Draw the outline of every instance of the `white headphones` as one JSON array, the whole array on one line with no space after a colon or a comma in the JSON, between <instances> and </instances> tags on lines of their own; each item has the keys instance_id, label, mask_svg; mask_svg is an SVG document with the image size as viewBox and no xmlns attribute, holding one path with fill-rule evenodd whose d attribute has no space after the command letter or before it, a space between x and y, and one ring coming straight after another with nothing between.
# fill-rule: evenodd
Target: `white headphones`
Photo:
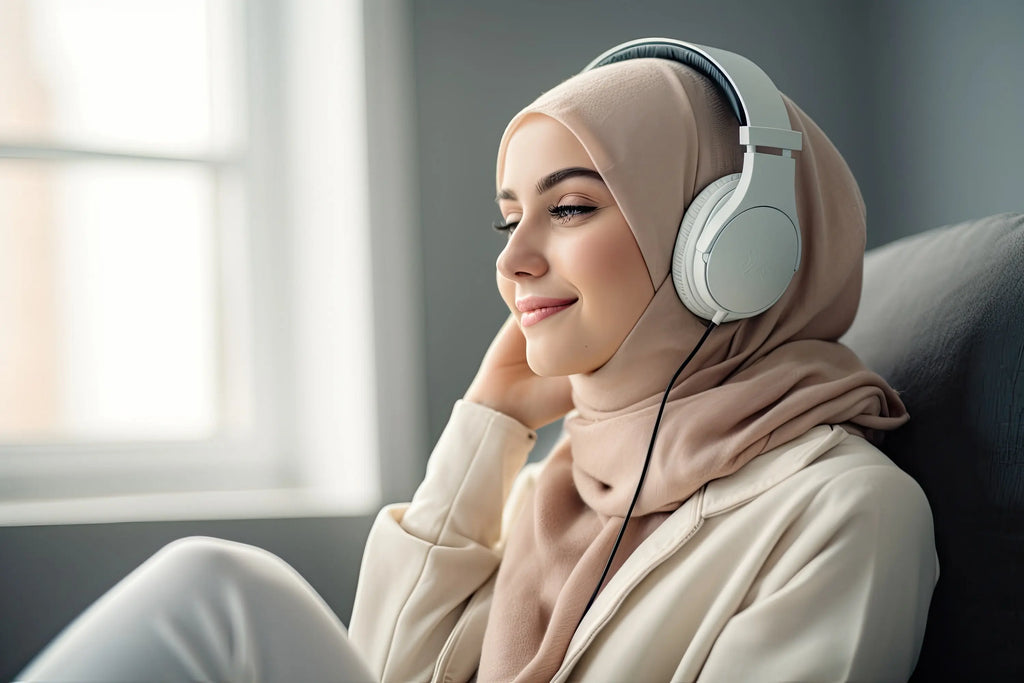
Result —
<instances>
[{"instance_id":1,"label":"white headphones","mask_svg":"<svg viewBox=\"0 0 1024 683\"><path fill-rule=\"evenodd\" d=\"M663 38L650 38L631 41L612 48L587 65L586 70L629 59L660 58L686 64L718 85L740 121L739 144L746 147L741 173L715 179L694 198L684 214L676 240L672 262L672 279L681 301L694 314L717 324L754 316L769 308L782 296L800 264L801 242L795 197L795 162L790 151L802 149L802 133L792 130L785 105L775 85L759 67L742 56L727 51ZM781 150L781 155L757 150L759 146Z\"/></svg>"}]
</instances>

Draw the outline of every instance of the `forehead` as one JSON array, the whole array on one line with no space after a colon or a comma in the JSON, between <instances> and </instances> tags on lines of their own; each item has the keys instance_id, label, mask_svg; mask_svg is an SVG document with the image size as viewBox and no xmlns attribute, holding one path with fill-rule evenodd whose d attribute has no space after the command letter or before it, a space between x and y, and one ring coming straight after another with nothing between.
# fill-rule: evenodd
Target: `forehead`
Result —
<instances>
[{"instance_id":1,"label":"forehead","mask_svg":"<svg viewBox=\"0 0 1024 683\"><path fill-rule=\"evenodd\" d=\"M535 183L538 179L560 169L570 167L597 169L586 150L571 131L553 118L540 114L530 114L523 119L512 133L507 143L501 184L506 188L523 190L522 185Z\"/></svg>"}]
</instances>

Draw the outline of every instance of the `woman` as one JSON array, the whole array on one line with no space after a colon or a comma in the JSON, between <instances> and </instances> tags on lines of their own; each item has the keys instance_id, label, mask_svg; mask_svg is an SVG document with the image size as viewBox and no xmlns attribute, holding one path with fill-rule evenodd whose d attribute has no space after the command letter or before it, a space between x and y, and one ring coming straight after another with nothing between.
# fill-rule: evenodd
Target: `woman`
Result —
<instances>
[{"instance_id":1,"label":"woman","mask_svg":"<svg viewBox=\"0 0 1024 683\"><path fill-rule=\"evenodd\" d=\"M736 119L715 86L688 66L661 59L636 59L584 72L548 92L512 119L500 143L497 166L498 200L508 241L497 261L497 286L511 312L432 454L426 477L411 503L383 509L367 542L350 632L353 654L341 627L290 570L257 550L211 541L192 541L163 552L96 605L43 655L26 677L102 672L109 679L157 670L162 677L235 678L257 673L264 678L379 680L777 680L906 679L914 669L937 571L930 511L921 489L865 439L907 420L897 394L836 340L852 322L859 296L865 225L860 193L839 153L806 115L786 99L790 123L804 138L796 160L796 198L802 242L801 266L780 300L760 315L715 327L682 305L671 276L673 247L683 212L705 186L742 168ZM566 415L564 436L544 462L523 468L538 428ZM620 544L617 540L651 441L651 462ZM108 642L111 637L139 660L132 670ZM651 437L666 384L670 384L656 441ZM692 349L692 359L670 383L673 371Z\"/></svg>"}]
</instances>

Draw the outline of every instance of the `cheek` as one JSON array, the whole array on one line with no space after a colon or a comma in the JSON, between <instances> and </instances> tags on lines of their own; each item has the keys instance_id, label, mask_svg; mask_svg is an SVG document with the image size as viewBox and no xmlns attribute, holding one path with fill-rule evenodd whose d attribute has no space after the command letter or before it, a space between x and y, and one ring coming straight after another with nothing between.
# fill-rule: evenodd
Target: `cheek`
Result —
<instances>
[{"instance_id":1,"label":"cheek","mask_svg":"<svg viewBox=\"0 0 1024 683\"><path fill-rule=\"evenodd\" d=\"M654 291L640 250L627 226L623 224L616 229L594 234L592 239L580 244L571 261L579 286L585 297L590 299L591 306L598 305L598 310L591 309L591 313L599 316L606 321L613 320L619 322L615 327L626 325L631 328L643 307L650 299Z\"/></svg>"},{"instance_id":2,"label":"cheek","mask_svg":"<svg viewBox=\"0 0 1024 683\"><path fill-rule=\"evenodd\" d=\"M621 255L622 241L611 236L601 235L580 245L572 261L573 267L577 270L580 281L599 288L609 287L611 280L617 280L621 278L622 262Z\"/></svg>"}]
</instances>

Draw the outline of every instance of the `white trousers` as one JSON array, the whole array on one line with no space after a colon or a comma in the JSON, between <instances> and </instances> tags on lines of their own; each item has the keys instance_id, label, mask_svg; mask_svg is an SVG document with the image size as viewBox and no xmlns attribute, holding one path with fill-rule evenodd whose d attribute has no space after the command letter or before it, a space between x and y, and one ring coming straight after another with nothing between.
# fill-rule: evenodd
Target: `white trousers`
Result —
<instances>
[{"instance_id":1,"label":"white trousers","mask_svg":"<svg viewBox=\"0 0 1024 683\"><path fill-rule=\"evenodd\" d=\"M375 680L348 640L345 627L311 586L283 560L261 549L228 541L198 537L170 543L109 591L67 627L16 679L32 681L253 681L365 682Z\"/></svg>"}]
</instances>

